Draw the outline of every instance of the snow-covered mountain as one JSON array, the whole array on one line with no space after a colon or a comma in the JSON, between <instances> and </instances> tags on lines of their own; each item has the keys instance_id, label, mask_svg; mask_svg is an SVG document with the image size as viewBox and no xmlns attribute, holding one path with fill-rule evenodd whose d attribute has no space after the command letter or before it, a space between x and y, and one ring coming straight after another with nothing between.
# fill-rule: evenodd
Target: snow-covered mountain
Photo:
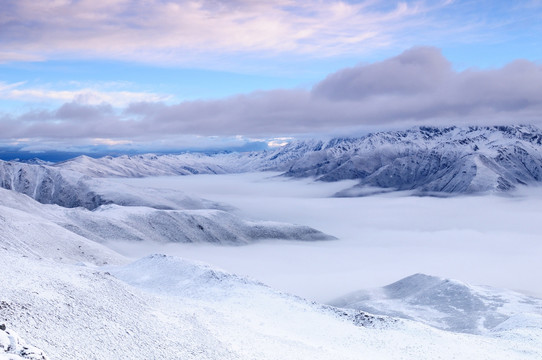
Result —
<instances>
[{"instance_id":1,"label":"snow-covered mountain","mask_svg":"<svg viewBox=\"0 0 542 360\"><path fill-rule=\"evenodd\" d=\"M123 185L123 186L105 180L95 179L79 172L57 168L52 166L0 161L0 188L11 190L24 194L44 204L55 204L67 208L82 207L92 210L102 205L109 204L116 204L124 206L146 206L161 209L225 209L228 207L218 203L190 196L178 191L157 190L150 188L142 190Z\"/></svg>"},{"instance_id":2,"label":"snow-covered mountain","mask_svg":"<svg viewBox=\"0 0 542 360\"><path fill-rule=\"evenodd\" d=\"M54 165L59 168L77 171L93 177L139 177L143 176L230 173L271 170L284 172L287 177L313 177L322 181L334 181L348 179L359 179L359 185L338 195L343 196L357 196L367 193L367 189L386 190L412 190L418 193L476 193L492 191L500 192L510 190L522 185L536 184L542 180L542 131L534 126L497 126L493 127L421 127L403 131L380 132L357 138L338 138L326 140L295 141L275 150L249 153L160 155L146 155L96 158L80 157Z\"/></svg>"},{"instance_id":3,"label":"snow-covered mountain","mask_svg":"<svg viewBox=\"0 0 542 360\"><path fill-rule=\"evenodd\" d=\"M13 191L0 189L0 206L6 214L0 218L0 223L5 223L0 238L13 228L15 233L20 230L17 225L29 226L35 222L42 226L47 234L58 232L61 227L84 238L101 243L120 240L129 241L142 241L146 240L164 243L170 242L209 243L228 245L241 245L265 239L300 240L308 241L333 239L335 238L307 226L276 222L247 220L221 208L195 207L196 201L179 201L180 206L174 208L160 209L150 206L136 206L131 204L124 206L113 204L103 205L91 211L84 208L69 208L48 204L41 204L28 197ZM127 195L117 188L109 188L110 194L109 199ZM176 206L170 195L184 196L172 191L160 195L164 198L168 196L172 206ZM33 248L39 245L41 241L29 241L24 247ZM70 236L71 244L82 245ZM138 189L143 195L149 189ZM154 197L153 203L160 201L160 197ZM124 187L130 191L136 192L135 188ZM214 203L201 201L205 206ZM65 234L59 234L59 238L66 238ZM43 233L36 228L36 234ZM147 198L142 195L137 200Z\"/></svg>"},{"instance_id":4,"label":"snow-covered mountain","mask_svg":"<svg viewBox=\"0 0 542 360\"><path fill-rule=\"evenodd\" d=\"M485 286L474 286L458 281L420 274L416 274L381 288L358 291L331 302L335 306L366 311L371 313L411 319L445 330L479 334L486 334L508 327L510 323L521 324L521 326L542 328L542 300L508 290L497 289Z\"/></svg>"},{"instance_id":5,"label":"snow-covered mountain","mask_svg":"<svg viewBox=\"0 0 542 360\"><path fill-rule=\"evenodd\" d=\"M303 239L304 233L310 240L323 235L304 227L240 219L208 202L185 202L182 194L134 188L84 177L87 188L113 203L101 205L91 210L81 207L69 208L54 204L43 204L26 195L12 190L0 189L0 262L2 269L0 287L0 324L5 324L10 333L0 334L0 345L16 342L18 346L0 348L0 359L39 358L48 359L92 359L196 359L200 360L289 359L359 359L361 355L373 359L432 359L533 360L542 358L542 328L535 315L524 312L499 323L488 334L480 335L448 332L414 321L315 303L271 288L258 281L223 271L212 266L172 256L153 255L134 261L119 254L105 245L112 239L170 241L195 234L195 241L213 241L212 236L222 241L252 240L263 237ZM462 321L462 312L450 315ZM153 206L135 205L142 202ZM132 206L121 205L122 200Z\"/></svg>"},{"instance_id":6,"label":"snow-covered mountain","mask_svg":"<svg viewBox=\"0 0 542 360\"><path fill-rule=\"evenodd\" d=\"M321 148L322 142L317 140L295 142L274 150L240 153L218 153L214 154L194 153L187 153L176 155L163 155L147 154L130 156L126 155L115 157L107 156L97 159L86 156L81 156L53 165L58 168L74 171L93 177L136 177L176 175L215 174L237 173L259 171L286 171L292 163L308 153Z\"/></svg>"},{"instance_id":7,"label":"snow-covered mountain","mask_svg":"<svg viewBox=\"0 0 542 360\"><path fill-rule=\"evenodd\" d=\"M524 323L498 330L495 334L484 336L446 332L411 321L371 315L364 312L340 309L309 302L298 297L276 291L256 281L224 272L211 266L165 255L152 255L134 262L105 267L57 262L42 255L40 259L17 255L0 246L0 257L3 267L0 297L0 319L30 343L44 350L51 359L214 359L359 359L360 354L371 359L538 359L542 354L542 328L531 327L519 336L516 332Z\"/></svg>"},{"instance_id":8,"label":"snow-covered mountain","mask_svg":"<svg viewBox=\"0 0 542 360\"><path fill-rule=\"evenodd\" d=\"M91 178L80 173L57 169L44 165L0 161L0 187L5 189L12 190L22 193L42 203L51 204L56 204L67 207L75 207L80 206L92 209L102 204L107 202L92 190L89 185Z\"/></svg>"},{"instance_id":9,"label":"snow-covered mountain","mask_svg":"<svg viewBox=\"0 0 542 360\"><path fill-rule=\"evenodd\" d=\"M317 176L320 180L331 181L346 179L360 179L360 183L356 188L345 191L341 195L356 195L363 194L363 189L369 187L394 190L413 190L419 193L475 193L491 191L505 191L513 189L518 186L539 183L542 178L542 131L532 126L511 126L509 127L495 127L439 128L423 127L406 131L375 133L359 139L335 139L325 145L322 150L308 154L294 163L286 173L291 176Z\"/></svg>"},{"instance_id":10,"label":"snow-covered mountain","mask_svg":"<svg viewBox=\"0 0 542 360\"><path fill-rule=\"evenodd\" d=\"M290 176L312 176L325 182L348 178L360 179L361 185L404 189L396 183L371 184L372 180L394 174L414 190L425 191L438 182L435 173L459 186L437 190L455 192L495 189L504 190L538 181L540 135L534 127L505 128L433 129L422 128L405 132L372 134L364 138L295 142L273 151L239 154L150 156L92 159L84 157L60 164L0 162L0 359L263 359L423 359L533 360L542 358L542 300L508 291L470 285L419 274L380 289L352 294L327 306L272 289L256 280L229 273L209 265L173 256L151 255L134 261L107 247L114 240L156 243L181 242L239 245L261 239L320 240L332 238L310 227L242 218L230 206L172 190L133 187L98 177L161 175L279 170ZM477 158L488 171L476 166L472 177L462 169ZM512 186L495 187L507 180ZM409 169L420 173L408 177Z\"/></svg>"}]
</instances>

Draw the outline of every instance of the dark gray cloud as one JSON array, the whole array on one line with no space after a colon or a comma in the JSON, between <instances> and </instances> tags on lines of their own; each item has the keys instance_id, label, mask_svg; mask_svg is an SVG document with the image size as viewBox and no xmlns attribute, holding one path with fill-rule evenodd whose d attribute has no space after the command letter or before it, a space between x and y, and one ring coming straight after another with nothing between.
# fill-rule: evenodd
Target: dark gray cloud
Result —
<instances>
[{"instance_id":1,"label":"dark gray cloud","mask_svg":"<svg viewBox=\"0 0 542 360\"><path fill-rule=\"evenodd\" d=\"M257 136L274 136L288 134L346 132L365 127L401 127L422 124L442 125L457 124L485 124L542 123L542 65L520 59L501 68L488 70L472 69L456 72L437 48L417 47L382 62L344 69L332 74L309 90L285 90L263 91L216 100L187 102L171 105L160 103L133 103L120 113L108 105L89 105L70 103L52 111L34 111L17 117L7 116L0 120L1 135L4 139L17 137L24 138L101 138L158 139L165 136L183 135L226 136L236 135Z\"/></svg>"},{"instance_id":2,"label":"dark gray cloud","mask_svg":"<svg viewBox=\"0 0 542 360\"><path fill-rule=\"evenodd\" d=\"M526 60L518 60L502 68L489 70L469 69L459 72L453 70L451 64L438 49L430 47L418 47L381 62L340 70L314 86L311 91L299 90L282 90L259 92L219 100L188 102L170 106L151 104L134 104L128 109L129 113L152 122L165 129L210 134L271 134L336 131L342 127L349 128L366 125L378 126L391 125L415 125L419 123L441 124L541 122L542 118L542 66Z\"/></svg>"},{"instance_id":3,"label":"dark gray cloud","mask_svg":"<svg viewBox=\"0 0 542 360\"><path fill-rule=\"evenodd\" d=\"M65 103L55 112L54 117L58 119L90 121L94 119L99 118L105 115L109 115L113 114L113 110L112 106L108 104L92 105L85 105L74 102L70 103Z\"/></svg>"},{"instance_id":4,"label":"dark gray cloud","mask_svg":"<svg viewBox=\"0 0 542 360\"><path fill-rule=\"evenodd\" d=\"M452 76L452 66L442 55L438 49L429 47L419 47L408 50L396 57L377 63L344 69L330 75L313 89L313 95L334 100L361 100L367 97L381 95L409 95L433 91L440 86Z\"/></svg>"},{"instance_id":5,"label":"dark gray cloud","mask_svg":"<svg viewBox=\"0 0 542 360\"><path fill-rule=\"evenodd\" d=\"M347 107L355 103L359 106L360 114L369 114L376 109L381 115L371 114L380 121L388 122L406 119L417 121L430 120L436 123L444 121L491 121L493 116L497 122L504 116L509 116L509 121L514 122L522 119L514 119L515 115L522 117L527 114L541 115L540 106L542 99L542 66L526 60L518 60L499 69L488 70L470 69L460 72L453 71L451 65L442 55L438 49L426 47L408 50L396 57L379 63L359 66L339 71L329 76L313 88L313 95L318 99L324 99L335 102L343 102ZM488 119L480 118L486 114Z\"/></svg>"}]
</instances>

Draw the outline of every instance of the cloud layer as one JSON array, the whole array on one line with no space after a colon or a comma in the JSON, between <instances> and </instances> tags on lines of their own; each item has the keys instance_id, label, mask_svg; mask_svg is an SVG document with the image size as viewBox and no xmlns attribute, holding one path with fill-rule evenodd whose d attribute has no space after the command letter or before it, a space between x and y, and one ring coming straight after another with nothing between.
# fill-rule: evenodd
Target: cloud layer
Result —
<instances>
[{"instance_id":1,"label":"cloud layer","mask_svg":"<svg viewBox=\"0 0 542 360\"><path fill-rule=\"evenodd\" d=\"M417 46L393 58L371 64L363 64L331 74L309 90L280 90L256 92L217 100L184 102L172 105L156 102L134 102L119 111L107 103L91 104L74 101L66 103L55 110L37 110L18 116L5 115L0 120L0 135L3 139L30 138L95 138L145 140L188 134L203 136L272 136L314 133L344 133L365 128L400 127L424 124L440 125L459 124L487 124L542 123L542 65L524 60L517 60L501 68L488 70L470 69L457 72L437 48Z\"/></svg>"},{"instance_id":2,"label":"cloud layer","mask_svg":"<svg viewBox=\"0 0 542 360\"><path fill-rule=\"evenodd\" d=\"M0 99L23 101L46 102L52 103L59 102L75 102L80 104L95 105L106 103L118 107L126 106L133 102L144 101L156 102L169 100L171 96L145 92L138 92L122 90L102 90L88 87L75 90L55 90L42 87L26 87L24 82L12 83L8 83L0 82Z\"/></svg>"},{"instance_id":3,"label":"cloud layer","mask_svg":"<svg viewBox=\"0 0 542 360\"><path fill-rule=\"evenodd\" d=\"M72 57L91 57L148 62L189 63L203 62L208 57L237 53L264 55L286 53L326 56L348 53L358 53L386 45L395 40L396 36L407 29L428 25L429 19L422 21L420 17L447 5L451 1L406 1L394 4L371 1L350 2L337 0L326 1L312 0L303 1L287 0L270 1L238 0L229 1L217 0L192 1L188 0L44 0L4 0L0 17L0 61L29 60Z\"/></svg>"}]
</instances>

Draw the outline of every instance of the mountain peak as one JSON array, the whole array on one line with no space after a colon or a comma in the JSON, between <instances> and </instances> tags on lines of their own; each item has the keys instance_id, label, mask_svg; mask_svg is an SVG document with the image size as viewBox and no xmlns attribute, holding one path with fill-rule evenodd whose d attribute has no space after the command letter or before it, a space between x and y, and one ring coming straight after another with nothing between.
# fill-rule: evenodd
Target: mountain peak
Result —
<instances>
[{"instance_id":1,"label":"mountain peak","mask_svg":"<svg viewBox=\"0 0 542 360\"><path fill-rule=\"evenodd\" d=\"M256 171L279 171L289 177L313 177L319 181L359 180L358 185L336 195L341 196L359 196L367 194L366 189L379 189L376 191L411 191L415 194L466 194L509 191L521 186L542 182L542 131L533 125L495 126L420 126L406 130L377 132L360 137L347 138L341 137L328 140L313 139L293 141L281 148L259 152L219 154L143 155L95 159L81 157L54 166L81 172L94 177L134 177L151 176L236 173Z\"/></svg>"}]
</instances>

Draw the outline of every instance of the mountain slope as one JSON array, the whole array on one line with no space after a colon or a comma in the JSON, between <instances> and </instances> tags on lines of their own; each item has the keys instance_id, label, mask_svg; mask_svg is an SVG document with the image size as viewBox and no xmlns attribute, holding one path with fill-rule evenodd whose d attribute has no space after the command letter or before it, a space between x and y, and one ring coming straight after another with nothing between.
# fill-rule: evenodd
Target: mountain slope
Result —
<instances>
[{"instance_id":1,"label":"mountain slope","mask_svg":"<svg viewBox=\"0 0 542 360\"><path fill-rule=\"evenodd\" d=\"M532 126L512 126L510 127L492 127L440 128L422 127L405 131L376 133L357 139L336 139L326 144L321 151L309 153L294 163L285 174L289 176L316 176L319 180L330 181L345 179L360 179L360 185L341 194L345 196L363 194L363 188L370 187L393 190L413 190L419 193L476 193L490 191L508 191L520 185L534 184L541 181L542 167L542 131Z\"/></svg>"},{"instance_id":2,"label":"mountain slope","mask_svg":"<svg viewBox=\"0 0 542 360\"><path fill-rule=\"evenodd\" d=\"M41 204L21 194L0 188L0 243L3 249L7 251L13 256L20 256L33 259L49 258L59 262L74 263L85 263L99 265L106 263L122 263L127 260L115 252L96 242L76 234L51 220L51 218L57 218L64 209L58 206Z\"/></svg>"},{"instance_id":3,"label":"mountain slope","mask_svg":"<svg viewBox=\"0 0 542 360\"><path fill-rule=\"evenodd\" d=\"M31 239L19 247L31 249L43 246L53 251L55 246L39 245L47 240L52 245L56 236L62 239L68 237L71 242L62 246L74 247L76 253L81 252L81 236L92 244L119 240L128 241L153 241L163 243L171 242L210 243L226 245L240 245L266 239L297 240L311 241L335 239L333 237L306 226L275 222L246 220L228 212L217 209L194 209L165 210L142 206L134 206L104 205L92 211L82 208L65 208L55 205L41 204L21 194L0 188L0 224L4 224L0 238L7 236L20 242L24 237L18 238L12 234L26 234L20 230L26 226L35 228L35 234L45 233L33 244ZM66 230L80 237L64 234Z\"/></svg>"},{"instance_id":4,"label":"mountain slope","mask_svg":"<svg viewBox=\"0 0 542 360\"><path fill-rule=\"evenodd\" d=\"M337 138L329 140L295 141L275 150L249 153L235 153L206 155L202 154L121 156L116 158L108 157L97 159L82 157L56 164L57 168L73 170L95 177L127 177L229 173L272 170L284 172L284 176L299 177L311 177L323 181L335 181L347 179L359 179L359 185L338 195L343 196L356 196L366 194L368 189L375 188L383 190L412 190L419 194L438 193L452 194L508 191L520 186L539 183L542 179L542 131L534 126L497 126L493 127L421 127L403 131L380 132L357 138Z\"/></svg>"},{"instance_id":5,"label":"mountain slope","mask_svg":"<svg viewBox=\"0 0 542 360\"><path fill-rule=\"evenodd\" d=\"M161 209L227 209L228 207L217 203L195 197L188 196L180 191L167 191L162 189L158 190L150 188L145 189L135 188L125 185L120 186L116 183L90 177L79 172L57 168L51 166L0 161L0 188L11 190L24 194L44 204L54 204L69 208L82 207L92 210L102 205L109 204L116 204L126 206L146 206Z\"/></svg>"},{"instance_id":6,"label":"mountain slope","mask_svg":"<svg viewBox=\"0 0 542 360\"><path fill-rule=\"evenodd\" d=\"M92 209L108 201L103 199L90 188L89 184L91 178L75 172L55 169L45 165L30 164L0 161L0 188L17 191L45 204L56 204L67 207L75 207L80 206Z\"/></svg>"},{"instance_id":7,"label":"mountain slope","mask_svg":"<svg viewBox=\"0 0 542 360\"><path fill-rule=\"evenodd\" d=\"M452 331L482 334L495 330L506 328L517 314L522 314L523 319L515 324L527 324L532 323L537 327L542 328L542 300L534 298L508 290L501 290L489 287L473 286L458 281L420 274L416 274L379 289L365 290L352 293L330 303L335 306L366 311L373 313L411 319L442 329Z\"/></svg>"},{"instance_id":8,"label":"mountain slope","mask_svg":"<svg viewBox=\"0 0 542 360\"><path fill-rule=\"evenodd\" d=\"M204 359L359 359L360 354L375 359L537 359L542 355L542 332L538 329L528 330L529 339L507 336L512 329L500 331L501 338L468 335L445 332L412 322L376 317L358 312L358 317L367 320L357 323L342 311L306 301L297 297L275 291L255 281L226 273L208 266L172 257L153 255L126 265L97 268L57 263L44 258L40 260L13 255L0 247L0 258L4 267L0 307L0 319L54 359Z\"/></svg>"},{"instance_id":9,"label":"mountain slope","mask_svg":"<svg viewBox=\"0 0 542 360\"><path fill-rule=\"evenodd\" d=\"M63 220L78 223L69 216L84 218L103 211L111 219L119 218L115 211L170 212L178 211L107 205L92 211L82 208L65 208L55 205L44 205L22 194L2 189L0 195L0 259L3 280L0 284L0 323L17 332L29 343L41 349L52 359L191 359L206 360L241 359L359 359L360 354L372 359L481 359L532 360L542 358L542 328L536 318L523 313L502 322L485 336L445 332L416 322L372 315L358 310L340 309L307 301L298 297L273 290L257 281L225 272L207 265L165 255L154 255L132 262L99 244L69 231L54 222Z\"/></svg>"}]
</instances>

